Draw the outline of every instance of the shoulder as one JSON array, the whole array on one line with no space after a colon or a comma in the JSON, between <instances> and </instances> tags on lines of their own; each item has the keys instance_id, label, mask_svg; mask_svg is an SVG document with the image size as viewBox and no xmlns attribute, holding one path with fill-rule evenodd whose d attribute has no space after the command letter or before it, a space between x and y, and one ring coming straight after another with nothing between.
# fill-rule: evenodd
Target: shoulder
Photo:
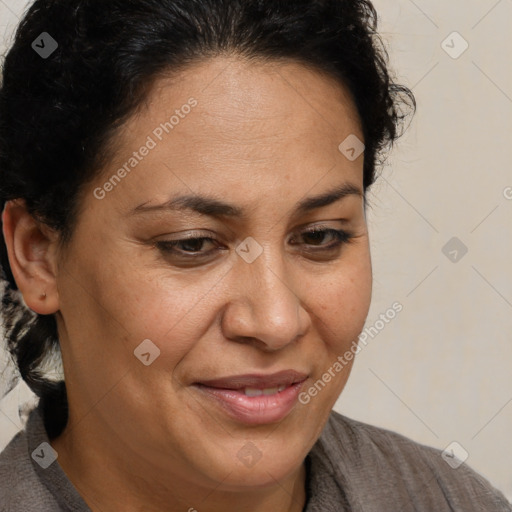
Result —
<instances>
[{"instance_id":1,"label":"shoulder","mask_svg":"<svg viewBox=\"0 0 512 512\"><path fill-rule=\"evenodd\" d=\"M357 484L360 489L366 485L368 492L380 497L381 503L389 496L405 496L404 501L413 501L416 510L452 510L499 512L512 512L512 507L501 493L497 490L485 479L466 464L443 455L442 451L416 442L398 433L348 418L332 410L316 448L323 454L333 477L343 480L343 485L350 490L351 486Z\"/></svg>"},{"instance_id":2,"label":"shoulder","mask_svg":"<svg viewBox=\"0 0 512 512\"><path fill-rule=\"evenodd\" d=\"M31 459L26 431L19 431L0 454L0 512L39 512L49 510L58 510L58 506L35 472Z\"/></svg>"}]
</instances>

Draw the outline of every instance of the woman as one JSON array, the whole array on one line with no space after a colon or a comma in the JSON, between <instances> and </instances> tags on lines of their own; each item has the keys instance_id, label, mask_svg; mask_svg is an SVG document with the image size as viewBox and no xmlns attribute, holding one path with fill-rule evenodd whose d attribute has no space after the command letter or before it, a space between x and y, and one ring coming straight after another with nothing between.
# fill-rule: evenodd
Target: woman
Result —
<instances>
[{"instance_id":1,"label":"woman","mask_svg":"<svg viewBox=\"0 0 512 512\"><path fill-rule=\"evenodd\" d=\"M411 92L389 80L384 52L375 33L376 15L369 1L163 0L64 1L36 0L23 20L5 62L0 100L0 159L3 236L2 266L9 285L4 300L6 339L23 378L41 398L25 426L0 455L2 511L281 511L512 510L502 495L465 464L453 470L436 451L388 431L349 419L331 410L347 380L371 300L372 272L365 212L367 191L375 180L378 161L399 134L401 121L415 107ZM64 381L45 380L39 369L57 346L62 354Z\"/></svg>"}]
</instances>

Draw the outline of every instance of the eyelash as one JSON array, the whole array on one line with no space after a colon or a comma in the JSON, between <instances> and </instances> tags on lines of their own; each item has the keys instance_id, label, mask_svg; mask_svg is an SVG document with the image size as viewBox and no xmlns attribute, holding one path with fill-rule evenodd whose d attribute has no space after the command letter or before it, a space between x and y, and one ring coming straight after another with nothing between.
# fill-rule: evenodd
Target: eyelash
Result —
<instances>
[{"instance_id":1,"label":"eyelash","mask_svg":"<svg viewBox=\"0 0 512 512\"><path fill-rule=\"evenodd\" d=\"M317 246L313 245L312 247L320 247L320 249L313 249L309 251L315 253L332 251L340 248L344 245L350 243L355 236L344 230L338 230L330 228L317 227L302 232L300 236L309 235L319 235L317 234L331 235L335 238L334 242L326 246ZM171 241L159 241L155 244L163 253L170 254L176 251L176 247L185 243L195 243L203 241L217 242L216 239L209 237L199 237L193 238L189 238ZM179 256L189 259L189 260L203 258L209 255L217 249L212 249L214 250L201 253L197 251L195 253L183 251L177 251Z\"/></svg>"}]
</instances>

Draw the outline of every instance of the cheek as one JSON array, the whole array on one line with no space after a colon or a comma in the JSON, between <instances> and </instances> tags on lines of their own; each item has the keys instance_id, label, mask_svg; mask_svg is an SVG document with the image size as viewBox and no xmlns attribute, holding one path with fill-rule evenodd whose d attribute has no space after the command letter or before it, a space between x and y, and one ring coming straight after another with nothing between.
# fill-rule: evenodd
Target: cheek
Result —
<instances>
[{"instance_id":1,"label":"cheek","mask_svg":"<svg viewBox=\"0 0 512 512\"><path fill-rule=\"evenodd\" d=\"M94 266L88 265L81 271L88 283L88 291L79 309L86 312L89 333L93 329L99 337L111 340L112 346L120 346L113 343L114 339L121 340L126 353L126 359L131 363L135 360L133 352L144 340L149 339L160 349L160 361L170 368L189 351L206 330L210 319L208 305L208 294L220 277L214 272L192 280L189 275L173 276L168 272L151 270L126 258L113 258ZM75 318L83 316L75 307Z\"/></svg>"},{"instance_id":2,"label":"cheek","mask_svg":"<svg viewBox=\"0 0 512 512\"><path fill-rule=\"evenodd\" d=\"M205 277L205 283L185 284L181 280L143 272L127 259L103 258L100 263L84 256L75 260L62 284L63 291L61 312L67 339L62 351L66 369L72 369L68 378L69 387L83 395L87 403L94 404L105 394L105 389L117 389L112 397L124 398L118 403L125 403L140 395L145 385L154 390L159 386L169 395L169 375L179 363L193 348L204 332L209 318L204 303L204 297L214 283ZM145 366L142 359L137 359L135 351L140 347L144 347L144 351L139 351L139 355L148 351L148 343L143 340L152 340L149 349L151 359L158 354L149 366ZM109 407L117 407L108 399Z\"/></svg>"},{"instance_id":3,"label":"cheek","mask_svg":"<svg viewBox=\"0 0 512 512\"><path fill-rule=\"evenodd\" d=\"M347 265L327 278L316 283L311 283L310 290L311 304L320 320L318 328L322 330L322 337L328 348L340 353L357 338L364 326L370 308L372 289L372 272L369 254L365 254L353 265Z\"/></svg>"}]
</instances>

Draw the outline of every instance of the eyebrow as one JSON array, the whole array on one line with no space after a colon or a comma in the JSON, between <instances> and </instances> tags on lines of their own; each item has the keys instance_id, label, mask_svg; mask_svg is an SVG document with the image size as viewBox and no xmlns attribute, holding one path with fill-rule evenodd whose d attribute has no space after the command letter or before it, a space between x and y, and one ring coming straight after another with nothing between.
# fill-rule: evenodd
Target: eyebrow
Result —
<instances>
[{"instance_id":1,"label":"eyebrow","mask_svg":"<svg viewBox=\"0 0 512 512\"><path fill-rule=\"evenodd\" d=\"M205 216L218 217L246 218L246 214L243 208L230 204L224 202L212 197L190 194L192 195L184 195L172 198L164 203L155 205L150 205L143 203L132 210L131 214L136 214L167 210L174 211L191 210ZM330 205L347 197L353 195L357 195L364 199L364 195L361 189L353 183L344 183L343 184L327 191L319 195L306 198L298 202L294 208L294 214L299 215L304 214L313 210Z\"/></svg>"}]
</instances>

